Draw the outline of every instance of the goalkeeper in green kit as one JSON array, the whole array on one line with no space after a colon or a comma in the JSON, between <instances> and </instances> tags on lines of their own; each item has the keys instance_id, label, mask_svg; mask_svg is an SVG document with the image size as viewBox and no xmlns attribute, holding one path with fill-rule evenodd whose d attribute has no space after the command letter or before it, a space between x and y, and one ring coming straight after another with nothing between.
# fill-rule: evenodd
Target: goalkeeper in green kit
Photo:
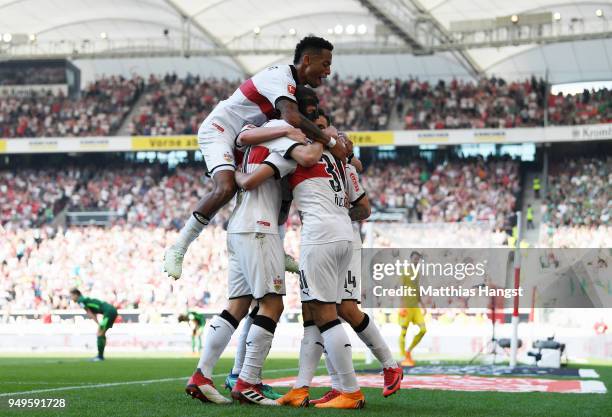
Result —
<instances>
[{"instance_id":1,"label":"goalkeeper in green kit","mask_svg":"<svg viewBox=\"0 0 612 417\"><path fill-rule=\"evenodd\" d=\"M83 296L79 290L75 288L70 291L71 299L83 307L86 311L88 316L95 321L99 325L97 333L97 339L98 355L92 361L100 361L104 360L104 351L106 343L106 332L113 326L118 314L116 308L110 304L96 299ZM98 321L97 315L102 313L103 317L102 320Z\"/></svg>"},{"instance_id":2,"label":"goalkeeper in green kit","mask_svg":"<svg viewBox=\"0 0 612 417\"><path fill-rule=\"evenodd\" d=\"M191 337L192 341L192 352L196 352L195 348L196 346L196 339L198 343L198 352L202 350L202 341L201 337L206 321L204 315L200 313L193 311L188 311L187 314L182 314L178 316L178 321L183 322L187 321L192 331Z\"/></svg>"}]
</instances>

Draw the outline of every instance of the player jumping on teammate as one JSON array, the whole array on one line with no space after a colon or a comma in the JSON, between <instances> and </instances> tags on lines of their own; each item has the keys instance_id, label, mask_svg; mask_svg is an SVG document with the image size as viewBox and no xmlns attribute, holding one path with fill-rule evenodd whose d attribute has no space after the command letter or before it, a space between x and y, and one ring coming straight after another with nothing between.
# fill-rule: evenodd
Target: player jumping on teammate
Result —
<instances>
[{"instance_id":1,"label":"player jumping on teammate","mask_svg":"<svg viewBox=\"0 0 612 417\"><path fill-rule=\"evenodd\" d=\"M249 124L260 126L265 122L278 116L283 119L290 125L301 130L307 137L326 145L331 143L331 147L335 145L334 130L323 131L299 112L294 93L298 84L307 84L314 88L318 87L330 73L333 45L322 38L311 36L303 38L296 46L293 65L276 65L256 74L245 82L227 99L219 103L202 124L198 132L198 141L207 166L208 174L212 177L214 184L213 190L202 198L192 215L181 230L178 239L166 252L164 258L164 270L172 277L177 279L181 276L183 258L190 244L194 241L220 208L229 202L236 192L236 186L234 177L235 165L234 155L235 139L243 127ZM295 138L296 141L305 143L305 137ZM252 142L248 145L255 145L262 142ZM283 131L277 137L285 136Z\"/></svg>"}]
</instances>

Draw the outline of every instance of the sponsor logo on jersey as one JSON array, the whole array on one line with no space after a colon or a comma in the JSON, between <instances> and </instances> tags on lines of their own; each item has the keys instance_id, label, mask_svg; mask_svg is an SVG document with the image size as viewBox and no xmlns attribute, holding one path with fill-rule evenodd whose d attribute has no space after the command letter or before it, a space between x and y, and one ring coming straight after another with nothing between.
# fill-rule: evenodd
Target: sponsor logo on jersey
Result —
<instances>
[{"instance_id":1,"label":"sponsor logo on jersey","mask_svg":"<svg viewBox=\"0 0 612 417\"><path fill-rule=\"evenodd\" d=\"M287 89L290 95L295 95L296 91L296 86L289 84L288 83Z\"/></svg>"},{"instance_id":2,"label":"sponsor logo on jersey","mask_svg":"<svg viewBox=\"0 0 612 417\"><path fill-rule=\"evenodd\" d=\"M355 174L351 172L350 175L353 186L356 192L357 190L358 192L359 188L358 181L356 176Z\"/></svg>"},{"instance_id":3,"label":"sponsor logo on jersey","mask_svg":"<svg viewBox=\"0 0 612 417\"><path fill-rule=\"evenodd\" d=\"M270 227L271 225L271 223L267 221L262 220L258 220L256 223L259 225L265 226L266 227Z\"/></svg>"},{"instance_id":4,"label":"sponsor logo on jersey","mask_svg":"<svg viewBox=\"0 0 612 417\"><path fill-rule=\"evenodd\" d=\"M215 122L211 122L212 126L216 128L219 132L223 133L225 130L222 126Z\"/></svg>"}]
</instances>

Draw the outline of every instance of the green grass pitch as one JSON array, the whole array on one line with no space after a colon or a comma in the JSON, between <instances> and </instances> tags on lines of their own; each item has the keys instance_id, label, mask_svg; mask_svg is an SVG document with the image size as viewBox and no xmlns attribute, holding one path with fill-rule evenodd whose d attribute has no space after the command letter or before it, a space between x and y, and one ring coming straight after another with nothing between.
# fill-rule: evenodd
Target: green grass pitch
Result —
<instances>
[{"instance_id":1,"label":"green grass pitch","mask_svg":"<svg viewBox=\"0 0 612 417\"><path fill-rule=\"evenodd\" d=\"M281 416L320 416L351 415L388 417L395 416L515 416L519 417L530 416L612 416L612 394L495 393L489 392L460 392L414 389L402 391L384 400L379 389L365 389L366 408L362 410L333 410L299 409L232 405L228 406L205 405L186 396L183 390L187 377L197 362L196 358L111 357L103 363L91 363L85 358L36 357L0 357L0 416L109 416L144 417L199 416ZM17 409L8 407L8 400L19 398L64 398L67 404L65 409ZM269 359L266 363L265 377L269 378L296 375L297 359ZM222 358L215 370L217 387L222 387L225 374L233 362L228 358ZM612 366L590 366L599 373L609 391L612 387ZM69 389L39 393L6 395L11 393L69 387ZM326 390L324 388L311 389L314 398ZM363 367L363 363L357 360L356 367Z\"/></svg>"}]
</instances>

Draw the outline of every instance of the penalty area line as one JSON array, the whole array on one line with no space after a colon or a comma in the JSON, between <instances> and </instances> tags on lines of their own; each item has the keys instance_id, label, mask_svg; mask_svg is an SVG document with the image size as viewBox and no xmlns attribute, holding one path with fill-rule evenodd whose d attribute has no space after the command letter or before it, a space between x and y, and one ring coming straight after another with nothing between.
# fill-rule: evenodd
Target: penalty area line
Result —
<instances>
[{"instance_id":1,"label":"penalty area line","mask_svg":"<svg viewBox=\"0 0 612 417\"><path fill-rule=\"evenodd\" d=\"M94 388L103 388L128 385L136 385L140 384L142 385L162 382L166 382L182 380L187 380L189 376L184 377L178 377L146 380L128 381L110 383L98 384L88 384L72 386L54 388L34 390L5 393L0 393L0 397L4 397L20 395L44 393L76 390ZM286 368L282 369L275 369L264 371L264 374L299 371L299 368ZM222 377L228 375L225 373L221 374L216 374L212 375L213 378ZM323 366L319 366L317 369L323 368Z\"/></svg>"}]
</instances>

